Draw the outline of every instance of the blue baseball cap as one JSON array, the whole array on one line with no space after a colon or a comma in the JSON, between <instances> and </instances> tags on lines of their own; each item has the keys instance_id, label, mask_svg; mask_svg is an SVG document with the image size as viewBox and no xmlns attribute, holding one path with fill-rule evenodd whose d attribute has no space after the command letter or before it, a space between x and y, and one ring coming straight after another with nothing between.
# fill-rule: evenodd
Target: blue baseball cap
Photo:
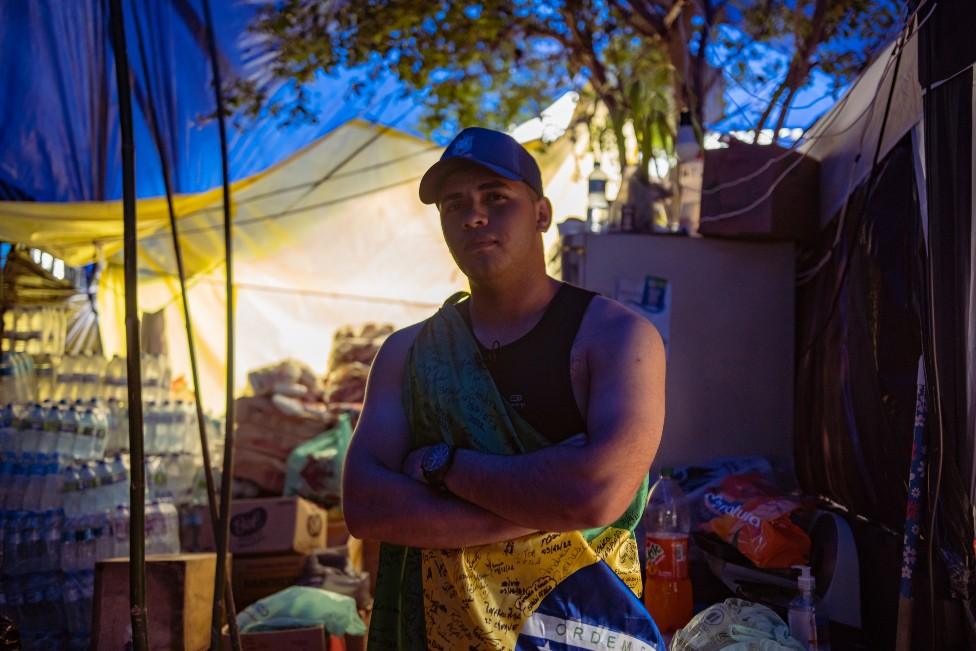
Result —
<instances>
[{"instance_id":1,"label":"blue baseball cap","mask_svg":"<svg viewBox=\"0 0 976 651\"><path fill-rule=\"evenodd\" d=\"M544 196L540 169L531 154L513 138L505 133L478 127L471 127L463 130L455 137L437 163L430 167L421 180L419 193L421 201L425 204L434 204L440 195L442 183L450 174L468 165L475 164L509 180L525 182L540 197Z\"/></svg>"}]
</instances>

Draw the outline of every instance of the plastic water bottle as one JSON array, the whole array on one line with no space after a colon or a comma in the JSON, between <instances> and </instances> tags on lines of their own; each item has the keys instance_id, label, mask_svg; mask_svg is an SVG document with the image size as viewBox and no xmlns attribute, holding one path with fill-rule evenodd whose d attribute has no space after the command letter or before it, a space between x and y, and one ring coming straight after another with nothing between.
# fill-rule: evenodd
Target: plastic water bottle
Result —
<instances>
[{"instance_id":1,"label":"plastic water bottle","mask_svg":"<svg viewBox=\"0 0 976 651\"><path fill-rule=\"evenodd\" d=\"M60 570L61 562L61 552L62 530L64 519L62 513L58 511L48 511L44 516L42 523L42 530L45 562L43 567L44 571L56 571Z\"/></svg>"},{"instance_id":2,"label":"plastic water bottle","mask_svg":"<svg viewBox=\"0 0 976 651\"><path fill-rule=\"evenodd\" d=\"M102 512L93 516L93 532L95 540L95 560L98 561L114 556L114 540L111 529L111 524L108 512Z\"/></svg>"},{"instance_id":3,"label":"plastic water bottle","mask_svg":"<svg viewBox=\"0 0 976 651\"><path fill-rule=\"evenodd\" d=\"M40 364L36 367L37 389L37 397L41 400L49 399L54 395L55 387L55 382L54 369L50 361Z\"/></svg>"},{"instance_id":4,"label":"plastic water bottle","mask_svg":"<svg viewBox=\"0 0 976 651\"><path fill-rule=\"evenodd\" d=\"M27 431L22 432L21 447L21 453L32 453L37 452L40 445L45 423L45 418L42 407L36 403L31 406L28 418L26 422L27 427Z\"/></svg>"},{"instance_id":5,"label":"plastic water bottle","mask_svg":"<svg viewBox=\"0 0 976 651\"><path fill-rule=\"evenodd\" d=\"M85 515L80 518L77 525L76 541L77 551L77 566L81 570L93 569L96 561L96 536L94 515Z\"/></svg>"},{"instance_id":6,"label":"plastic water bottle","mask_svg":"<svg viewBox=\"0 0 976 651\"><path fill-rule=\"evenodd\" d=\"M14 404L8 403L3 409L1 418L3 430L0 434L3 444L0 448L0 452L6 457L14 456L20 452L21 438L19 434L20 424L20 412Z\"/></svg>"},{"instance_id":7,"label":"plastic water bottle","mask_svg":"<svg viewBox=\"0 0 976 651\"><path fill-rule=\"evenodd\" d=\"M83 631L90 634L92 619L92 610L94 590L94 572L90 570L81 571L82 600L81 601L82 607L81 611L83 616Z\"/></svg>"},{"instance_id":8,"label":"plastic water bottle","mask_svg":"<svg viewBox=\"0 0 976 651\"><path fill-rule=\"evenodd\" d=\"M156 450L156 454L166 454L169 448L170 430L168 407L167 403L161 402L157 406L157 417Z\"/></svg>"},{"instance_id":9,"label":"plastic water bottle","mask_svg":"<svg viewBox=\"0 0 976 651\"><path fill-rule=\"evenodd\" d=\"M82 588L79 574L73 570L66 573L63 586L64 614L66 628L70 634L78 634L85 630L85 624L83 620L82 592Z\"/></svg>"},{"instance_id":10,"label":"plastic water bottle","mask_svg":"<svg viewBox=\"0 0 976 651\"><path fill-rule=\"evenodd\" d=\"M79 459L86 460L91 460L94 456L95 421L93 412L89 409L79 413L78 426L78 434L74 451L74 456Z\"/></svg>"},{"instance_id":11,"label":"plastic water bottle","mask_svg":"<svg viewBox=\"0 0 976 651\"><path fill-rule=\"evenodd\" d=\"M65 573L70 573L78 570L78 546L77 537L78 521L74 518L65 518L62 524L61 539L61 555L60 564L61 570Z\"/></svg>"},{"instance_id":12,"label":"plastic water bottle","mask_svg":"<svg viewBox=\"0 0 976 651\"><path fill-rule=\"evenodd\" d=\"M58 405L53 405L48 409L45 421L45 428L57 432L54 443L54 452L63 459L70 460L74 454L75 439L78 435L78 417L73 408L66 409L62 412Z\"/></svg>"},{"instance_id":13,"label":"plastic water bottle","mask_svg":"<svg viewBox=\"0 0 976 651\"><path fill-rule=\"evenodd\" d=\"M15 433L15 418L13 404L9 403L0 411L0 453L8 454L14 451L14 445L16 440Z\"/></svg>"},{"instance_id":14,"label":"plastic water bottle","mask_svg":"<svg viewBox=\"0 0 976 651\"><path fill-rule=\"evenodd\" d=\"M160 507L161 519L163 523L163 553L172 554L178 554L180 550L179 523L179 514L174 504L171 500L161 500Z\"/></svg>"},{"instance_id":15,"label":"plastic water bottle","mask_svg":"<svg viewBox=\"0 0 976 651\"><path fill-rule=\"evenodd\" d=\"M149 455L158 453L158 409L155 401L150 401L146 403L144 411L144 441L145 453Z\"/></svg>"},{"instance_id":16,"label":"plastic water bottle","mask_svg":"<svg viewBox=\"0 0 976 651\"><path fill-rule=\"evenodd\" d=\"M116 507L111 522L114 541L114 548L113 552L116 557L124 557L129 555L129 521L130 515L128 507L124 504L119 503Z\"/></svg>"},{"instance_id":17,"label":"plastic water bottle","mask_svg":"<svg viewBox=\"0 0 976 651\"><path fill-rule=\"evenodd\" d=\"M47 586L45 590L46 611L45 626L51 636L50 641L44 648L57 648L61 642L61 635L65 628L63 605L63 585L60 573L54 572L47 574Z\"/></svg>"},{"instance_id":18,"label":"plastic water bottle","mask_svg":"<svg viewBox=\"0 0 976 651\"><path fill-rule=\"evenodd\" d=\"M34 514L29 514L23 519L20 538L16 553L20 566L20 574L30 574L38 571L38 566L40 562L40 552L42 548L38 517Z\"/></svg>"},{"instance_id":19,"label":"plastic water bottle","mask_svg":"<svg viewBox=\"0 0 976 651\"><path fill-rule=\"evenodd\" d=\"M116 454L112 461L111 470L113 478L113 496L112 500L114 505L125 505L127 508L129 501L129 475L121 454Z\"/></svg>"},{"instance_id":20,"label":"plastic water bottle","mask_svg":"<svg viewBox=\"0 0 976 651\"><path fill-rule=\"evenodd\" d=\"M9 513L15 513L23 510L23 502L26 480L26 471L25 466L22 460L15 460L12 464L10 475L10 482L3 509Z\"/></svg>"},{"instance_id":21,"label":"plastic water bottle","mask_svg":"<svg viewBox=\"0 0 976 651\"><path fill-rule=\"evenodd\" d=\"M155 356L144 352L141 359L143 385L145 394L148 399L155 402L158 396L159 380L159 367Z\"/></svg>"},{"instance_id":22,"label":"plastic water bottle","mask_svg":"<svg viewBox=\"0 0 976 651\"><path fill-rule=\"evenodd\" d=\"M6 575L15 576L23 573L24 569L20 561L21 533L25 516L18 514L14 514L5 521L4 534L4 558L3 573Z\"/></svg>"},{"instance_id":23,"label":"plastic water bottle","mask_svg":"<svg viewBox=\"0 0 976 651\"><path fill-rule=\"evenodd\" d=\"M169 482L170 479L166 462L166 457L157 455L150 458L147 463L147 468L146 475L148 478L150 486L150 497L155 500L172 497L172 492Z\"/></svg>"},{"instance_id":24,"label":"plastic water bottle","mask_svg":"<svg viewBox=\"0 0 976 651\"><path fill-rule=\"evenodd\" d=\"M83 462L79 468L79 472L80 510L84 513L89 513L94 510L91 498L96 484L96 478L91 465Z\"/></svg>"},{"instance_id":25,"label":"plastic water bottle","mask_svg":"<svg viewBox=\"0 0 976 651\"><path fill-rule=\"evenodd\" d=\"M679 485L672 477L672 470L666 467L652 488L645 516L647 564L644 597L646 606L662 633L672 633L683 627L691 619L693 605L692 588L688 572L688 546L691 520L687 501Z\"/></svg>"},{"instance_id":26,"label":"plastic water bottle","mask_svg":"<svg viewBox=\"0 0 976 651\"><path fill-rule=\"evenodd\" d=\"M35 512L40 510L41 498L44 488L46 469L46 464L40 462L38 458L32 456L26 463L27 467L27 480L23 500L22 507L24 511Z\"/></svg>"},{"instance_id":27,"label":"plastic water bottle","mask_svg":"<svg viewBox=\"0 0 976 651\"><path fill-rule=\"evenodd\" d=\"M107 446L107 434L108 424L105 410L99 407L93 410L94 427L93 450L93 456L96 458L102 458L105 454Z\"/></svg>"},{"instance_id":28,"label":"plastic water bottle","mask_svg":"<svg viewBox=\"0 0 976 651\"><path fill-rule=\"evenodd\" d=\"M103 512L107 511L113 507L114 490L113 486L114 478L109 466L102 458L96 462L94 471L96 479L92 499L94 511Z\"/></svg>"},{"instance_id":29,"label":"plastic water bottle","mask_svg":"<svg viewBox=\"0 0 976 651\"><path fill-rule=\"evenodd\" d=\"M164 524L162 521L162 513L160 509L159 501L154 499L150 502L145 511L145 540L146 554L158 554L165 553L162 549L163 545L164 529Z\"/></svg>"},{"instance_id":30,"label":"plastic water bottle","mask_svg":"<svg viewBox=\"0 0 976 651\"><path fill-rule=\"evenodd\" d=\"M601 169L599 162L596 162L588 180L587 226L589 231L597 233L605 232L609 225L609 205L606 193L608 177Z\"/></svg>"},{"instance_id":31,"label":"plastic water bottle","mask_svg":"<svg viewBox=\"0 0 976 651\"><path fill-rule=\"evenodd\" d=\"M175 452L189 451L188 442L188 433L189 413L186 403L181 400L174 401L174 415L173 424L174 430Z\"/></svg>"},{"instance_id":32,"label":"plastic water bottle","mask_svg":"<svg viewBox=\"0 0 976 651\"><path fill-rule=\"evenodd\" d=\"M0 365L0 399L7 401L16 401L18 398L16 385L14 377L14 368L11 360L4 353L4 358Z\"/></svg>"},{"instance_id":33,"label":"plastic water bottle","mask_svg":"<svg viewBox=\"0 0 976 651\"><path fill-rule=\"evenodd\" d=\"M105 376L109 396L118 400L125 400L127 397L127 371L125 358L115 355L106 367Z\"/></svg>"},{"instance_id":34,"label":"plastic water bottle","mask_svg":"<svg viewBox=\"0 0 976 651\"><path fill-rule=\"evenodd\" d=\"M12 476L14 462L12 458L7 457L0 464L0 511L4 511L7 501L7 497L12 488L13 477ZM0 524L2 524L3 519L0 513ZM0 536L1 541L3 536Z\"/></svg>"},{"instance_id":35,"label":"plastic water bottle","mask_svg":"<svg viewBox=\"0 0 976 651\"><path fill-rule=\"evenodd\" d=\"M57 389L54 395L59 399L64 399L73 400L77 391L75 384L76 380L75 370L76 364L75 356L69 355L62 356L61 362L57 370Z\"/></svg>"},{"instance_id":36,"label":"plastic water bottle","mask_svg":"<svg viewBox=\"0 0 976 651\"><path fill-rule=\"evenodd\" d=\"M13 479L12 475L14 462L14 459L6 456L0 464L0 524L2 524L8 494L12 488L12 483Z\"/></svg>"},{"instance_id":37,"label":"plastic water bottle","mask_svg":"<svg viewBox=\"0 0 976 651\"><path fill-rule=\"evenodd\" d=\"M101 379L104 372L103 366L104 360L101 355L87 354L85 360L83 383L85 387L83 397L86 399L93 399L98 397L101 392Z\"/></svg>"},{"instance_id":38,"label":"plastic water bottle","mask_svg":"<svg viewBox=\"0 0 976 651\"><path fill-rule=\"evenodd\" d=\"M48 458L40 506L40 510L45 511L55 511L63 509L63 474L56 455L49 455Z\"/></svg>"},{"instance_id":39,"label":"plastic water bottle","mask_svg":"<svg viewBox=\"0 0 976 651\"><path fill-rule=\"evenodd\" d=\"M26 637L43 626L44 614L44 586L40 575L30 575L25 579L24 601L21 625Z\"/></svg>"},{"instance_id":40,"label":"plastic water bottle","mask_svg":"<svg viewBox=\"0 0 976 651\"><path fill-rule=\"evenodd\" d=\"M61 484L63 507L66 517L73 518L79 515L81 506L80 503L81 497L80 480L80 476L76 467L72 465L65 465L62 471L62 480Z\"/></svg>"}]
</instances>

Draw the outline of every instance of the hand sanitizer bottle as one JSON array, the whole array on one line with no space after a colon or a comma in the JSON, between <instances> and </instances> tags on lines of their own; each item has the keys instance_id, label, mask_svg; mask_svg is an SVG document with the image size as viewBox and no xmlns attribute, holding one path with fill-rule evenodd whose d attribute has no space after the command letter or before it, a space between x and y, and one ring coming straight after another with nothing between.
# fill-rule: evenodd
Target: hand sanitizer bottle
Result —
<instances>
[{"instance_id":1,"label":"hand sanitizer bottle","mask_svg":"<svg viewBox=\"0 0 976 651\"><path fill-rule=\"evenodd\" d=\"M818 611L818 601L814 596L815 580L811 573L811 567L804 565L793 566L801 572L797 580L799 595L791 602L788 616L788 620L791 636L803 645L809 651L829 651L830 647L828 637L827 619L822 611Z\"/></svg>"}]
</instances>

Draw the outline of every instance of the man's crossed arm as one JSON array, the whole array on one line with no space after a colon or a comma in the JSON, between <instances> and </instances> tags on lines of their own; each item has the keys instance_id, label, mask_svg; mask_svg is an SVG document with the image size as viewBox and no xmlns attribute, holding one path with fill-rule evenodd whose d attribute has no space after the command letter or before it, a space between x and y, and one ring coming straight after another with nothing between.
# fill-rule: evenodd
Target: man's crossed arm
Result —
<instances>
[{"instance_id":1,"label":"man's crossed arm","mask_svg":"<svg viewBox=\"0 0 976 651\"><path fill-rule=\"evenodd\" d=\"M501 456L460 449L445 479L450 494L439 493L425 484L419 466L424 450L409 450L409 428L401 404L402 379L408 352L420 326L396 333L383 345L371 372L363 414L347 455L343 492L343 509L350 532L359 537L424 548L458 548L507 540L537 531L576 530L609 524L624 512L648 469L660 442L664 413L664 351L659 335L649 323L613 302L602 301L594 318L599 325L593 338L582 337L589 373L587 436L576 445L558 445L523 455Z\"/></svg>"}]
</instances>

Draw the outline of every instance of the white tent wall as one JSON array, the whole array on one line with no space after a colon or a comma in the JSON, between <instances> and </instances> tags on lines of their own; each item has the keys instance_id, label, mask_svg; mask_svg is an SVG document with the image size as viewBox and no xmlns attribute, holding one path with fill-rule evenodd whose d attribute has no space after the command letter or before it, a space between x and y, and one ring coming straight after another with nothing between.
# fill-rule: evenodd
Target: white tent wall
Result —
<instances>
[{"instance_id":1,"label":"white tent wall","mask_svg":"<svg viewBox=\"0 0 976 651\"><path fill-rule=\"evenodd\" d=\"M384 321L400 328L428 317L451 294L466 287L466 280L454 263L443 240L435 208L421 204L417 194L420 175L442 154L440 149L423 140L354 120L272 171L235 197L235 284L237 330L234 387L243 391L248 370L288 358L300 359L322 374L337 327ZM205 407L215 412L223 412L225 329L223 249L219 204L180 219L181 239L188 264L197 274L190 282L189 297L198 354L201 390ZM140 309L150 312L165 308L167 347L174 377L190 378L189 357L169 232L161 232L140 242L140 266L152 270L140 287ZM575 142L567 137L540 149L532 143L558 220L585 212L586 178L580 175ZM105 274L99 297L107 353L124 350L120 273L114 264ZM315 184L347 157L350 161L326 181ZM544 237L547 250L558 236L553 226Z\"/></svg>"},{"instance_id":2,"label":"white tent wall","mask_svg":"<svg viewBox=\"0 0 976 651\"><path fill-rule=\"evenodd\" d=\"M801 143L798 149L821 162L820 178L821 226L825 226L841 209L847 197L870 173L885 111L885 105L893 82L895 86L879 158L883 158L922 117L922 96L918 79L917 32L913 32L904 44L896 80L895 70L898 42L894 42L882 51L833 108L807 130L808 140Z\"/></svg>"}]
</instances>

